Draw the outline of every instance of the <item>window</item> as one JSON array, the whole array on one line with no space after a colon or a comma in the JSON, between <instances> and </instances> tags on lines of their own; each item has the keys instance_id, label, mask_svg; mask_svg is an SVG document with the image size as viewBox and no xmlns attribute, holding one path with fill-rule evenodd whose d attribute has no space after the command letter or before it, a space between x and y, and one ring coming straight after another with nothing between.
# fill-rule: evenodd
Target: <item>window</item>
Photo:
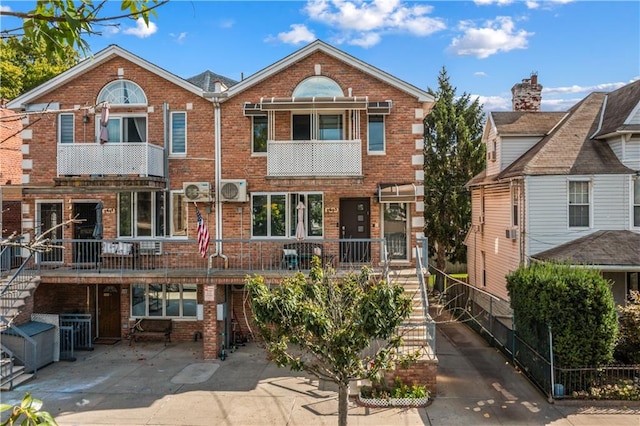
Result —
<instances>
[{"instance_id":1,"label":"window","mask_svg":"<svg viewBox=\"0 0 640 426\"><path fill-rule=\"evenodd\" d=\"M74 114L59 114L59 128L58 139L59 143L74 143Z\"/></svg>"},{"instance_id":2,"label":"window","mask_svg":"<svg viewBox=\"0 0 640 426\"><path fill-rule=\"evenodd\" d=\"M569 181L569 227L588 227L590 222L589 185L589 181Z\"/></svg>"},{"instance_id":3,"label":"window","mask_svg":"<svg viewBox=\"0 0 640 426\"><path fill-rule=\"evenodd\" d=\"M367 135L368 141L368 149L369 153L385 153L385 124L383 115L368 115L368 131Z\"/></svg>"},{"instance_id":4,"label":"window","mask_svg":"<svg viewBox=\"0 0 640 426\"><path fill-rule=\"evenodd\" d=\"M407 235L408 220L407 213L408 211L406 203L381 203L383 210L383 223L384 237L386 241L389 258L391 260L408 260L408 242Z\"/></svg>"},{"instance_id":5,"label":"window","mask_svg":"<svg viewBox=\"0 0 640 426\"><path fill-rule=\"evenodd\" d=\"M267 116L252 116L252 149L254 153L267 153L268 126L268 120Z\"/></svg>"},{"instance_id":6,"label":"window","mask_svg":"<svg viewBox=\"0 0 640 426\"><path fill-rule=\"evenodd\" d=\"M195 318L197 313L197 284L147 284L141 283L131 285L131 317L188 317Z\"/></svg>"},{"instance_id":7,"label":"window","mask_svg":"<svg viewBox=\"0 0 640 426\"><path fill-rule=\"evenodd\" d=\"M634 193L633 198L633 227L640 227L640 179L635 179L633 182Z\"/></svg>"},{"instance_id":8,"label":"window","mask_svg":"<svg viewBox=\"0 0 640 426\"><path fill-rule=\"evenodd\" d=\"M303 216L304 237L323 237L323 197L321 193L300 193L282 194L274 193L272 194L252 194L252 237L296 237L298 231L299 215ZM304 207L301 212L298 208L300 201Z\"/></svg>"},{"instance_id":9,"label":"window","mask_svg":"<svg viewBox=\"0 0 640 426\"><path fill-rule=\"evenodd\" d=\"M63 206L62 202L45 202L41 203L37 202L37 219L36 234L40 235L50 230L48 237L54 240L63 238L63 227L57 226L64 221L63 212ZM39 259L44 262L61 262L63 259L63 247L58 248L54 248L50 251L39 254Z\"/></svg>"},{"instance_id":10,"label":"window","mask_svg":"<svg viewBox=\"0 0 640 426\"><path fill-rule=\"evenodd\" d=\"M173 192L171 195L171 236L187 236L188 219L187 208L188 204L185 200L184 194L181 192Z\"/></svg>"},{"instance_id":11,"label":"window","mask_svg":"<svg viewBox=\"0 0 640 426\"><path fill-rule=\"evenodd\" d=\"M108 142L147 142L147 116L115 116L111 115L107 124L108 136ZM99 135L99 123L96 123L97 131L96 135Z\"/></svg>"},{"instance_id":12,"label":"window","mask_svg":"<svg viewBox=\"0 0 640 426\"><path fill-rule=\"evenodd\" d=\"M163 192L124 192L118 194L118 237L160 237L165 235L165 228L164 223L165 197Z\"/></svg>"},{"instance_id":13,"label":"window","mask_svg":"<svg viewBox=\"0 0 640 426\"><path fill-rule=\"evenodd\" d=\"M125 80L117 80L110 83L102 89L98 96L97 103L107 102L111 106L116 106L147 105L147 99L144 92L140 86L133 82Z\"/></svg>"},{"instance_id":14,"label":"window","mask_svg":"<svg viewBox=\"0 0 640 426\"><path fill-rule=\"evenodd\" d=\"M511 185L511 223L514 227L518 226L519 216L518 208L519 192L519 186L515 185Z\"/></svg>"},{"instance_id":15,"label":"window","mask_svg":"<svg viewBox=\"0 0 640 426\"><path fill-rule=\"evenodd\" d=\"M186 112L171 112L171 134L170 138L171 154L186 154Z\"/></svg>"},{"instance_id":16,"label":"window","mask_svg":"<svg viewBox=\"0 0 640 426\"><path fill-rule=\"evenodd\" d=\"M314 76L306 79L299 83L291 95L294 97L341 97L345 95L338 84L330 78L322 76Z\"/></svg>"},{"instance_id":17,"label":"window","mask_svg":"<svg viewBox=\"0 0 640 426\"><path fill-rule=\"evenodd\" d=\"M344 128L342 114L321 114L313 115L305 114L303 115L297 114L292 115L292 136L293 140L343 140Z\"/></svg>"}]
</instances>

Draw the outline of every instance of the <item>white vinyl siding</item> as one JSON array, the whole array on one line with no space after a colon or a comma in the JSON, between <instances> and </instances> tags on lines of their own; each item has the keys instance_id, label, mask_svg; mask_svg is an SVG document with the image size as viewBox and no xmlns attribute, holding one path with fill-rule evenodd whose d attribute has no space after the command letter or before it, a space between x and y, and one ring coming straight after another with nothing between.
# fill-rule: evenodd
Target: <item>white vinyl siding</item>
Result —
<instances>
[{"instance_id":1,"label":"white vinyl siding","mask_svg":"<svg viewBox=\"0 0 640 426\"><path fill-rule=\"evenodd\" d=\"M541 137L501 137L501 146L499 160L500 166L502 170L519 158L538 142L541 140Z\"/></svg>"},{"instance_id":2,"label":"white vinyl siding","mask_svg":"<svg viewBox=\"0 0 640 426\"><path fill-rule=\"evenodd\" d=\"M532 176L526 178L526 223L528 232L526 255L530 256L584 236L601 229L614 230L628 229L629 220L628 213L629 197L628 176L618 175L598 175L591 177L572 176L572 179L590 179L591 185L591 228L569 228L567 209L568 191L567 176Z\"/></svg>"},{"instance_id":3,"label":"white vinyl siding","mask_svg":"<svg viewBox=\"0 0 640 426\"><path fill-rule=\"evenodd\" d=\"M627 142L625 139L625 135L608 140L608 142L610 147L618 159L626 166L634 170L640 170L640 136L633 136Z\"/></svg>"}]
</instances>

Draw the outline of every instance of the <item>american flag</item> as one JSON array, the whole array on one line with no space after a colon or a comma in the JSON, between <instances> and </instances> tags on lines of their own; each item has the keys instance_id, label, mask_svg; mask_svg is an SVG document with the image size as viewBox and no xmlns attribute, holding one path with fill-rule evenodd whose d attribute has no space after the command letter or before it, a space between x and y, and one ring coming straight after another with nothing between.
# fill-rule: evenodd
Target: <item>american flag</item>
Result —
<instances>
[{"instance_id":1,"label":"american flag","mask_svg":"<svg viewBox=\"0 0 640 426\"><path fill-rule=\"evenodd\" d=\"M210 236L207 227L199 210L196 205L197 227L197 233L199 250L202 258L206 258L209 245Z\"/></svg>"}]
</instances>

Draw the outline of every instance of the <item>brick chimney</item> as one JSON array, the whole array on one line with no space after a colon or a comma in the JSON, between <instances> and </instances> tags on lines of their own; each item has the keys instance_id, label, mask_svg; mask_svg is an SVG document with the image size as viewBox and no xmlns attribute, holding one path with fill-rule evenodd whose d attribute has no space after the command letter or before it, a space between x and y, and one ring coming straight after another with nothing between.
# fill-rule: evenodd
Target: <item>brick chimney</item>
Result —
<instances>
[{"instance_id":1,"label":"brick chimney","mask_svg":"<svg viewBox=\"0 0 640 426\"><path fill-rule=\"evenodd\" d=\"M511 90L512 94L512 105L513 111L521 111L536 112L540 111L542 85L538 84L537 77L537 73L532 73L530 79L523 79L522 82L514 85Z\"/></svg>"}]
</instances>

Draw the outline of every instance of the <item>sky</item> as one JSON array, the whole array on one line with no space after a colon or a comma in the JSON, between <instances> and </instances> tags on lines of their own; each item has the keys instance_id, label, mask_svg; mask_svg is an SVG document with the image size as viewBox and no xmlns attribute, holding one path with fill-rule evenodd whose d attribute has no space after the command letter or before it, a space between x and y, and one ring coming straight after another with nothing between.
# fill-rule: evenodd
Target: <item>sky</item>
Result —
<instances>
[{"instance_id":1,"label":"sky","mask_svg":"<svg viewBox=\"0 0 640 426\"><path fill-rule=\"evenodd\" d=\"M428 1L378 0L238 1L195 1L173 0L159 8L148 27L141 21L121 20L118 25L95 27L101 34L86 38L93 54L114 43L182 78L188 78L207 70L238 81L251 75L318 39L421 89L438 89L438 73L445 68L458 96L464 93L479 98L486 112L511 110L511 87L535 73L543 88L541 110L546 111L564 111L593 91L611 91L640 78L640 1L506 0ZM35 1L1 1L0 8L23 11L33 8ZM120 0L107 2L102 16L120 15ZM0 26L6 28L13 24L8 18L1 18Z\"/></svg>"}]
</instances>

